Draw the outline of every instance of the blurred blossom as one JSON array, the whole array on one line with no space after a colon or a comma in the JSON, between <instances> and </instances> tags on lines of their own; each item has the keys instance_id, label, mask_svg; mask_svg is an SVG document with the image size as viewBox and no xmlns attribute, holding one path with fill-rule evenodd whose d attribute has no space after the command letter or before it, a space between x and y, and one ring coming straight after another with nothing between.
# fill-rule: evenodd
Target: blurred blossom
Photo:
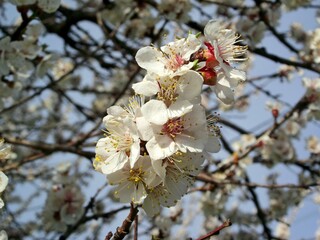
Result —
<instances>
[{"instance_id":1,"label":"blurred blossom","mask_svg":"<svg viewBox=\"0 0 320 240\"><path fill-rule=\"evenodd\" d=\"M62 0L8 0L8 1L17 6L24 6L31 5L37 3L38 7L43 10L43 11L48 13L52 13L56 11L60 5L60 1Z\"/></svg>"},{"instance_id":2,"label":"blurred blossom","mask_svg":"<svg viewBox=\"0 0 320 240\"><path fill-rule=\"evenodd\" d=\"M307 113L306 111L307 119L313 119L320 120L320 83L319 78L314 79L304 78L303 79L303 84L306 89L307 89L306 96L307 100L311 103L308 106Z\"/></svg>"},{"instance_id":3,"label":"blurred blossom","mask_svg":"<svg viewBox=\"0 0 320 240\"><path fill-rule=\"evenodd\" d=\"M307 140L307 147L308 151L314 154L320 154L320 142L318 137L314 136L310 136Z\"/></svg>"},{"instance_id":4,"label":"blurred blossom","mask_svg":"<svg viewBox=\"0 0 320 240\"><path fill-rule=\"evenodd\" d=\"M0 240L8 240L8 237L6 231L2 230L0 232Z\"/></svg>"},{"instance_id":5,"label":"blurred blossom","mask_svg":"<svg viewBox=\"0 0 320 240\"><path fill-rule=\"evenodd\" d=\"M304 6L310 4L311 0L283 0L283 4L284 4L286 9L289 11L297 9L299 7Z\"/></svg>"},{"instance_id":6,"label":"blurred blossom","mask_svg":"<svg viewBox=\"0 0 320 240\"><path fill-rule=\"evenodd\" d=\"M295 112L291 118L286 122L284 130L289 136L298 137L301 130L305 125L306 124L306 120L304 116L304 115L299 116L297 112Z\"/></svg>"},{"instance_id":7,"label":"blurred blossom","mask_svg":"<svg viewBox=\"0 0 320 240\"><path fill-rule=\"evenodd\" d=\"M295 158L295 151L292 144L291 140L283 130L278 130L276 135L272 137L265 135L261 138L260 139L261 146L257 149L261 152L263 159L267 160L271 160L273 162L277 162L285 160L290 160Z\"/></svg>"},{"instance_id":8,"label":"blurred blossom","mask_svg":"<svg viewBox=\"0 0 320 240\"><path fill-rule=\"evenodd\" d=\"M304 31L303 26L299 23L293 23L290 27L290 31L292 38L296 40L298 42L304 43L305 42L307 37L307 33Z\"/></svg>"},{"instance_id":9,"label":"blurred blossom","mask_svg":"<svg viewBox=\"0 0 320 240\"><path fill-rule=\"evenodd\" d=\"M57 167L55 175L53 179L53 184L50 188L45 204L42 215L46 231L54 231L63 232L67 230L67 225L71 225L76 223L80 218L84 212L84 208L83 206L85 198L79 186L76 185L73 176L69 174L70 164L62 164Z\"/></svg>"},{"instance_id":10,"label":"blurred blossom","mask_svg":"<svg viewBox=\"0 0 320 240\"><path fill-rule=\"evenodd\" d=\"M320 63L320 28L317 28L312 34L310 39L309 46L313 60L316 63Z\"/></svg>"},{"instance_id":11,"label":"blurred blossom","mask_svg":"<svg viewBox=\"0 0 320 240\"><path fill-rule=\"evenodd\" d=\"M0 137L0 160L2 160L10 158L11 153L12 155L11 149L11 145L7 144L4 143L4 139Z\"/></svg>"},{"instance_id":12,"label":"blurred blossom","mask_svg":"<svg viewBox=\"0 0 320 240\"><path fill-rule=\"evenodd\" d=\"M256 137L254 135L248 134L242 134L239 140L233 143L232 146L233 147L235 151L239 151L240 153L245 151L246 150L251 146L253 146L256 142Z\"/></svg>"},{"instance_id":13,"label":"blurred blossom","mask_svg":"<svg viewBox=\"0 0 320 240\"><path fill-rule=\"evenodd\" d=\"M256 8L248 8L245 15L238 21L236 25L239 32L245 36L248 37L252 44L253 45L260 43L264 36L264 32L266 31L267 27L264 22L260 20L259 8L255 7ZM281 15L281 10L278 4L272 4L262 3L261 7L265 13L265 21L272 26L276 26L277 25Z\"/></svg>"},{"instance_id":14,"label":"blurred blossom","mask_svg":"<svg viewBox=\"0 0 320 240\"><path fill-rule=\"evenodd\" d=\"M158 6L159 11L167 17L168 19L177 21L178 22L187 22L189 19L189 11L190 11L192 7L190 1L191 0L162 0Z\"/></svg>"},{"instance_id":15,"label":"blurred blossom","mask_svg":"<svg viewBox=\"0 0 320 240\"><path fill-rule=\"evenodd\" d=\"M0 195L1 197L1 194L5 189L7 186L8 182L8 178L1 170L0 173ZM4 203L2 199L0 198L0 210L4 205Z\"/></svg>"},{"instance_id":16,"label":"blurred blossom","mask_svg":"<svg viewBox=\"0 0 320 240\"><path fill-rule=\"evenodd\" d=\"M58 79L65 75L69 72L74 68L74 65L72 61L67 59L58 59L57 63L55 64L53 70L52 68L53 75L54 75L56 79Z\"/></svg>"},{"instance_id":17,"label":"blurred blossom","mask_svg":"<svg viewBox=\"0 0 320 240\"><path fill-rule=\"evenodd\" d=\"M289 239L290 235L290 226L287 224L283 222L279 222L276 228L275 232L275 236L281 239Z\"/></svg>"},{"instance_id":18,"label":"blurred blossom","mask_svg":"<svg viewBox=\"0 0 320 240\"><path fill-rule=\"evenodd\" d=\"M49 71L50 70L56 65L59 59L59 55L54 53L46 55L43 57L42 57L40 62L37 66L36 69L36 76L40 78L44 77Z\"/></svg>"}]
</instances>

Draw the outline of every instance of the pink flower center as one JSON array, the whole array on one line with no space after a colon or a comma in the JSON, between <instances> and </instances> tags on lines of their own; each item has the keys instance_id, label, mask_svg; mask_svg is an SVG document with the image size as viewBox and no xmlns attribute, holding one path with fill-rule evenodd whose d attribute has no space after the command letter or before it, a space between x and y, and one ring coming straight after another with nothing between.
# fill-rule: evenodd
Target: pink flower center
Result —
<instances>
[{"instance_id":1,"label":"pink flower center","mask_svg":"<svg viewBox=\"0 0 320 240\"><path fill-rule=\"evenodd\" d=\"M174 54L176 55L170 56L168 57L168 61L166 65L167 67L168 68L174 71L175 71L181 67L181 66L185 64L185 60L178 54Z\"/></svg>"},{"instance_id":2,"label":"pink flower center","mask_svg":"<svg viewBox=\"0 0 320 240\"><path fill-rule=\"evenodd\" d=\"M180 118L176 118L174 119L170 119L164 124L162 128L161 133L169 136L173 138L175 138L177 134L178 135L181 134L184 129L183 122L184 121Z\"/></svg>"}]
</instances>

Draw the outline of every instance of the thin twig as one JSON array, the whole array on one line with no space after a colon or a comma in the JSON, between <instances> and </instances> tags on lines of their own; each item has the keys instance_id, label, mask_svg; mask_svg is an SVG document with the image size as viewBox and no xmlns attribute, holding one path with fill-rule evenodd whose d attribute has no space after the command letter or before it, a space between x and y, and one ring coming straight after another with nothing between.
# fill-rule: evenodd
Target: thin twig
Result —
<instances>
[{"instance_id":1,"label":"thin twig","mask_svg":"<svg viewBox=\"0 0 320 240\"><path fill-rule=\"evenodd\" d=\"M203 240L207 239L212 236L215 235L219 235L220 231L223 229L232 225L231 221L229 219L225 221L224 222L224 223L212 231L196 239L197 240Z\"/></svg>"}]
</instances>

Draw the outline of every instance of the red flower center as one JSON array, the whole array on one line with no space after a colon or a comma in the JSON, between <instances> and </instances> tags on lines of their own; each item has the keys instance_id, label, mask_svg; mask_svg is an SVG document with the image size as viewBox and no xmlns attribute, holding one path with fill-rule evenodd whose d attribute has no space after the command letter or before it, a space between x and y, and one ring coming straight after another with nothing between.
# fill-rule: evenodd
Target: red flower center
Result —
<instances>
[{"instance_id":1,"label":"red flower center","mask_svg":"<svg viewBox=\"0 0 320 240\"><path fill-rule=\"evenodd\" d=\"M177 134L178 135L181 134L184 129L183 122L184 121L180 118L173 118L175 119L170 119L164 124L162 128L161 133L169 136L173 138L175 138Z\"/></svg>"}]
</instances>

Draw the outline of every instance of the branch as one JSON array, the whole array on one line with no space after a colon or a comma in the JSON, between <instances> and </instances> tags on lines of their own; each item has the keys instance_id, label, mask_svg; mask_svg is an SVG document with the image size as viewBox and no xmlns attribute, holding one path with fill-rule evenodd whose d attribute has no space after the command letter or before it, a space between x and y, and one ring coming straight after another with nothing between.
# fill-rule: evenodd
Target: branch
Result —
<instances>
[{"instance_id":1,"label":"branch","mask_svg":"<svg viewBox=\"0 0 320 240\"><path fill-rule=\"evenodd\" d=\"M12 138L4 137L5 141L8 143L14 144L15 145L19 145L39 150L46 153L53 153L58 151L63 152L67 152L76 154L87 158L91 160L95 155L95 153L90 151L86 151L79 149L79 148L67 143L59 144L50 144L42 142L33 142L16 138Z\"/></svg>"},{"instance_id":2,"label":"branch","mask_svg":"<svg viewBox=\"0 0 320 240\"><path fill-rule=\"evenodd\" d=\"M196 178L198 180L203 182L212 184L217 186L218 185L233 185L244 186L254 188L258 187L261 188L275 189L276 188L283 188L300 189L300 188L304 189L308 189L312 187L320 186L320 182L315 182L307 184L303 184L299 185L289 183L285 184L262 184L258 183L237 181L238 180L232 181L224 181L216 180L211 176L208 175L204 173L200 173ZM205 187L196 188L191 191L196 191L196 190L200 191L209 190L213 188L209 186L205 186Z\"/></svg>"},{"instance_id":3,"label":"branch","mask_svg":"<svg viewBox=\"0 0 320 240\"><path fill-rule=\"evenodd\" d=\"M138 207L137 205L135 208L133 203L131 203L131 206L130 211L127 217L123 222L121 226L117 228L115 234L114 232L113 240L120 240L124 238L129 232L130 228L138 213L139 212ZM105 240L110 240L112 236L112 234L110 231L105 238Z\"/></svg>"},{"instance_id":4,"label":"branch","mask_svg":"<svg viewBox=\"0 0 320 240\"><path fill-rule=\"evenodd\" d=\"M224 223L212 231L208 233L203 236L202 236L195 240L204 240L214 235L219 235L220 231L223 229L228 227L232 225L231 221L228 219L229 220L224 221Z\"/></svg>"}]
</instances>

